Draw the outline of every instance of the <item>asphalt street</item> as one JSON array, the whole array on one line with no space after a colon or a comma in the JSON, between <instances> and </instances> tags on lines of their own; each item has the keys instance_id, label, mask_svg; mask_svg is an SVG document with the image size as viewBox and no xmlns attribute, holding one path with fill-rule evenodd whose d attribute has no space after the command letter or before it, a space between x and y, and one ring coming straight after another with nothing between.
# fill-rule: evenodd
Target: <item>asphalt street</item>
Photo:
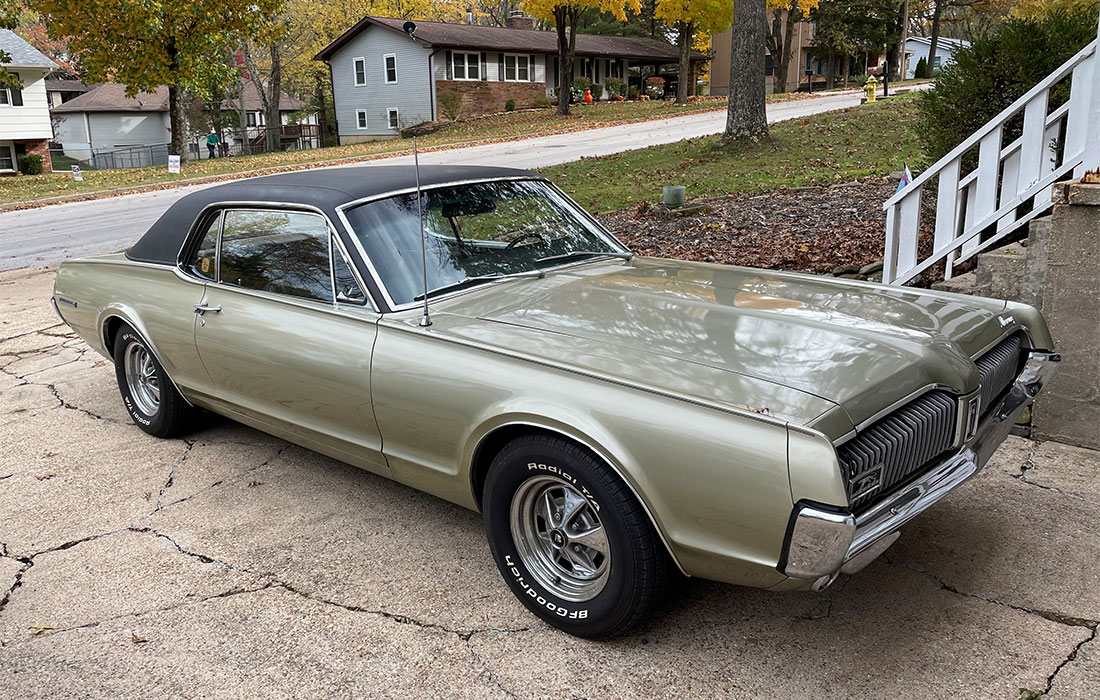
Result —
<instances>
[{"instance_id":1,"label":"asphalt street","mask_svg":"<svg viewBox=\"0 0 1100 700\"><path fill-rule=\"evenodd\" d=\"M69 258L116 252L132 245L165 209L182 196L212 185L194 186L0 213L0 270L55 263ZM572 161L587 156L599 156L722 132L725 122L725 112L719 111L536 138L425 153L421 158L421 164L491 165L535 169ZM859 105L859 95L850 93L770 104L767 109L770 123ZM406 156L364 161L362 165L400 164L411 163L413 158Z\"/></svg>"}]
</instances>

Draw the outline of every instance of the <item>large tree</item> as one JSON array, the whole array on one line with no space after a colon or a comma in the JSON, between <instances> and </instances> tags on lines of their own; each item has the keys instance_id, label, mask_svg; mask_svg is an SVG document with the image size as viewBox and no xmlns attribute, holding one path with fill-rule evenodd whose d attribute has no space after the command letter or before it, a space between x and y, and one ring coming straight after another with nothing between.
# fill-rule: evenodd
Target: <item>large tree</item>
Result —
<instances>
[{"instance_id":1,"label":"large tree","mask_svg":"<svg viewBox=\"0 0 1100 700\"><path fill-rule=\"evenodd\" d=\"M264 31L281 6L281 0L77 0L32 0L31 5L42 14L51 37L68 37L73 51L79 54L88 80L111 81L124 83L131 95L141 91L153 91L162 85L168 86L172 152L187 161L186 91L200 91L213 82L229 83L238 78L220 57L225 49Z\"/></svg>"},{"instance_id":2,"label":"large tree","mask_svg":"<svg viewBox=\"0 0 1100 700\"><path fill-rule=\"evenodd\" d=\"M733 18L733 3L728 0L658 0L655 12L656 17L675 29L679 56L677 102L685 104L694 91L689 79L691 77L690 58L696 32L702 32L709 35L723 31L731 25Z\"/></svg>"},{"instance_id":3,"label":"large tree","mask_svg":"<svg viewBox=\"0 0 1100 700\"><path fill-rule=\"evenodd\" d=\"M17 26L19 17L19 7L15 0L0 0L0 29L11 29ZM4 68L4 64L10 62L11 58L5 51L0 50L0 89L11 88L20 89L22 86L15 76Z\"/></svg>"},{"instance_id":4,"label":"large tree","mask_svg":"<svg viewBox=\"0 0 1100 700\"><path fill-rule=\"evenodd\" d=\"M621 21L625 21L627 11L637 14L641 9L641 0L525 0L524 5L526 11L537 17L553 21L556 29L559 68L558 79L558 113L562 115L570 115L570 90L572 82L577 26L580 14L584 8L595 7L614 16Z\"/></svg>"},{"instance_id":5,"label":"large tree","mask_svg":"<svg viewBox=\"0 0 1100 700\"><path fill-rule=\"evenodd\" d=\"M738 147L750 143L757 143L769 137L766 113L765 88L765 58L766 0L739 0L735 3L731 35L731 59L727 121L722 140L722 145Z\"/></svg>"}]
</instances>

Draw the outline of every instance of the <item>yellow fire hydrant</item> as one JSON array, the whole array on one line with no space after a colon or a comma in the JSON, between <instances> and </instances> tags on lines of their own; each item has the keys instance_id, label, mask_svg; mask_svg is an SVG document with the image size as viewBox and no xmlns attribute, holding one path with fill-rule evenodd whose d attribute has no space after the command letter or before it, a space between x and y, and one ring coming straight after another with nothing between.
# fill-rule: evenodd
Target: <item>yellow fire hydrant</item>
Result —
<instances>
[{"instance_id":1,"label":"yellow fire hydrant","mask_svg":"<svg viewBox=\"0 0 1100 700\"><path fill-rule=\"evenodd\" d=\"M865 85L865 90L868 104L876 100L876 92L878 83L875 77L872 75L869 76Z\"/></svg>"}]
</instances>

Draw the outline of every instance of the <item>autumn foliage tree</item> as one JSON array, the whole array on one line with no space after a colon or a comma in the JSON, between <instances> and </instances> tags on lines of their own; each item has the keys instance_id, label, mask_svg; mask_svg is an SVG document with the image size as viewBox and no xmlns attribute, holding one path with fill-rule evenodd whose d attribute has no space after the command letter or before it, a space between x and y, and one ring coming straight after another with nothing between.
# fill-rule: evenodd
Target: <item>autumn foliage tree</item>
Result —
<instances>
[{"instance_id":1,"label":"autumn foliage tree","mask_svg":"<svg viewBox=\"0 0 1100 700\"><path fill-rule=\"evenodd\" d=\"M570 115L570 88L572 80L576 40L576 29L581 11L587 8L597 8L612 15L621 21L626 21L627 10L636 15L641 9L641 0L525 0L524 9L531 15L553 21L556 26L559 69L558 82L558 113L562 115Z\"/></svg>"},{"instance_id":2,"label":"autumn foliage tree","mask_svg":"<svg viewBox=\"0 0 1100 700\"><path fill-rule=\"evenodd\" d=\"M721 32L730 27L733 19L733 3L728 0L656 0L655 17L676 30L678 51L679 56L677 102L686 103L693 86L689 84L691 51L696 33L714 34Z\"/></svg>"},{"instance_id":3,"label":"autumn foliage tree","mask_svg":"<svg viewBox=\"0 0 1100 700\"><path fill-rule=\"evenodd\" d=\"M184 91L204 91L213 82L228 83L238 78L221 58L226 47L239 45L243 40L263 32L282 4L282 0L62 0L33 0L29 4L44 17L50 37L68 37L71 49L80 55L86 78L91 81L111 81L123 83L131 96L140 91L153 91L161 85L168 86L172 152L187 161L187 130Z\"/></svg>"}]
</instances>

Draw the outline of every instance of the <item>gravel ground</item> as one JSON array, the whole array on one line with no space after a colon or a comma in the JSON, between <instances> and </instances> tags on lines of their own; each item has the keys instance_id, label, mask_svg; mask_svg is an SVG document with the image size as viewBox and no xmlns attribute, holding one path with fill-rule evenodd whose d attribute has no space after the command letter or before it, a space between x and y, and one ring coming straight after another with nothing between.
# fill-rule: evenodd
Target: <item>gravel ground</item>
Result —
<instances>
[{"instance_id":1,"label":"gravel ground","mask_svg":"<svg viewBox=\"0 0 1100 700\"><path fill-rule=\"evenodd\" d=\"M822 593L773 593L696 580L686 580L660 614L632 636L602 643L574 639L540 623L515 600L493 566L478 515L234 423L214 420L184 440L155 440L133 426L119 401L112 366L59 323L48 302L54 272L25 270L0 276L0 698L452 698L713 698L1019 698L1021 688L1062 699L1100 697L1100 537L1100 453L1011 437L981 474L911 524L887 555Z\"/></svg>"}]
</instances>

